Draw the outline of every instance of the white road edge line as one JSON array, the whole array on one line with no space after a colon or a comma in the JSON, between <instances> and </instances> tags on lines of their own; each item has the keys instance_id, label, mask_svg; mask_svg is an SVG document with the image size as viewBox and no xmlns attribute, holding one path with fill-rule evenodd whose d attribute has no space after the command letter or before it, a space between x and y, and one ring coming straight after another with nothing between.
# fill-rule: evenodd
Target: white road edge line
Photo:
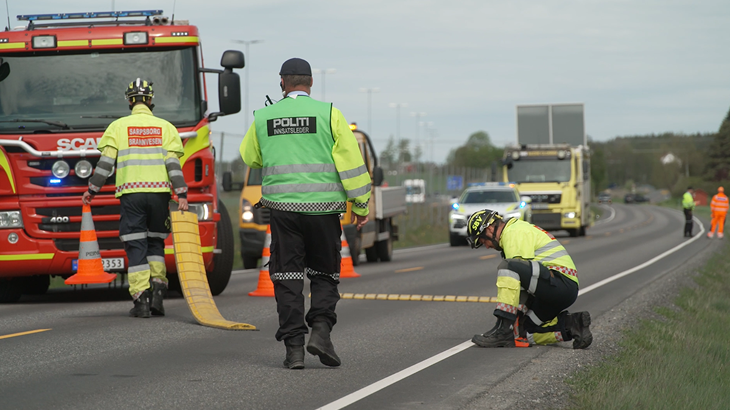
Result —
<instances>
[{"instance_id":1,"label":"white road edge line","mask_svg":"<svg viewBox=\"0 0 730 410\"><path fill-rule=\"evenodd\" d=\"M465 350L474 344L469 340L396 373L317 409L318 410L339 410L391 385L452 356ZM705 231L704 226L696 217L692 217L700 226L700 232L691 239L671 249L640 265L615 275L579 291L579 296L597 288L634 272L652 264L686 246L702 237Z\"/></svg>"},{"instance_id":2,"label":"white road edge line","mask_svg":"<svg viewBox=\"0 0 730 410\"><path fill-rule=\"evenodd\" d=\"M603 205L600 206L610 209L611 213L611 215L608 219L602 220L597 221L594 225L599 225L610 222L615 216L615 211L613 207L601 204Z\"/></svg>"},{"instance_id":3,"label":"white road edge line","mask_svg":"<svg viewBox=\"0 0 730 410\"><path fill-rule=\"evenodd\" d=\"M344 397L319 408L318 410L336 410L341 409L393 384L435 364L452 356L474 345L471 341L466 341L445 351L396 373Z\"/></svg>"}]
</instances>

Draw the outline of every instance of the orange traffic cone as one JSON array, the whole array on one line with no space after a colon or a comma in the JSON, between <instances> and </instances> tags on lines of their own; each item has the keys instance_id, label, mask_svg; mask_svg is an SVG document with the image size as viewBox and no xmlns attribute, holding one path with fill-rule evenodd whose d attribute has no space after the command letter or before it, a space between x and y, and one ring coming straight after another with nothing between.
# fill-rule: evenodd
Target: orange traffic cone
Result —
<instances>
[{"instance_id":1,"label":"orange traffic cone","mask_svg":"<svg viewBox=\"0 0 730 410\"><path fill-rule=\"evenodd\" d=\"M362 276L355 272L350 251L349 246L347 242L345 234L343 228L341 236L342 247L341 252L341 267L340 278L355 278Z\"/></svg>"},{"instance_id":2,"label":"orange traffic cone","mask_svg":"<svg viewBox=\"0 0 730 410\"><path fill-rule=\"evenodd\" d=\"M270 260L271 229L269 224L267 227L267 231L262 256L258 285L257 289L254 291L249 293L249 296L274 297L274 288L273 283L270 278L268 265Z\"/></svg>"},{"instance_id":3,"label":"orange traffic cone","mask_svg":"<svg viewBox=\"0 0 730 410\"><path fill-rule=\"evenodd\" d=\"M117 275L104 272L92 216L91 214L90 205L83 205L80 235L79 254L77 273L65 280L65 284L69 285L82 284L109 283L116 279Z\"/></svg>"}]
</instances>

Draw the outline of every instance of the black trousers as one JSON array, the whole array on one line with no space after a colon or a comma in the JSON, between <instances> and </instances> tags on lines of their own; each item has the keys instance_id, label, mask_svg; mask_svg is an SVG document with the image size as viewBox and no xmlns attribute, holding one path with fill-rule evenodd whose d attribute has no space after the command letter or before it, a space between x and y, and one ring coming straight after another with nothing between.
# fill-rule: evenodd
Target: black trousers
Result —
<instances>
[{"instance_id":1,"label":"black trousers","mask_svg":"<svg viewBox=\"0 0 730 410\"><path fill-rule=\"evenodd\" d=\"M308 329L316 321L326 322L331 329L337 322L335 307L340 298L338 289L341 259L341 226L338 214L312 215L282 211L271 209L270 220L272 241L270 247L271 254L269 272L273 283L279 318L279 327L275 338L280 341L284 340L287 345L303 345ZM305 298L303 294L305 274L310 280L311 296L311 306L305 317Z\"/></svg>"},{"instance_id":2,"label":"black trousers","mask_svg":"<svg viewBox=\"0 0 730 410\"><path fill-rule=\"evenodd\" d=\"M169 193L133 193L120 196L121 213L119 232L122 241L129 261L130 285L130 292L134 294L149 287L148 282L134 283L132 276L133 272L143 272L144 275L149 276L149 259L164 263L164 242L170 231L169 226L169 202L171 197Z\"/></svg>"},{"instance_id":3,"label":"black trousers","mask_svg":"<svg viewBox=\"0 0 730 410\"><path fill-rule=\"evenodd\" d=\"M693 214L692 209L683 208L684 213L685 217L684 236L687 237L691 237L692 236L693 226Z\"/></svg>"},{"instance_id":4,"label":"black trousers","mask_svg":"<svg viewBox=\"0 0 730 410\"><path fill-rule=\"evenodd\" d=\"M539 272L534 292L529 292L533 279L533 264L529 261L518 259L506 259L501 262L498 268L508 270L517 274L520 279L521 293L521 300L526 299L524 304L531 313L524 317L523 325L528 333L544 333L548 331L561 331L565 335L567 308L573 304L578 297L579 287L576 282L560 272L551 270L541 264L538 264ZM495 316L503 317L509 320L515 320L515 315L499 310L494 310ZM555 318L559 319L551 327L542 325L555 320ZM536 316L535 322L530 316Z\"/></svg>"}]
</instances>

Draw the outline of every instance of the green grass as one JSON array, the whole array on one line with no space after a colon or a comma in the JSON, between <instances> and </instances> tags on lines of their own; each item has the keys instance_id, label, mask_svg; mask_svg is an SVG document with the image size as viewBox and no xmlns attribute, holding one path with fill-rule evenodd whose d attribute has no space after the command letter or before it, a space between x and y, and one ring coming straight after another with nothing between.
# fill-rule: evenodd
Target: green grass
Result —
<instances>
[{"instance_id":1,"label":"green grass","mask_svg":"<svg viewBox=\"0 0 730 410\"><path fill-rule=\"evenodd\" d=\"M730 245L726 242L721 250L713 256L695 278L697 288L685 288L675 300L673 308L662 307L655 309L662 319L642 320L635 330L628 331L620 344L620 353L601 364L576 375L570 382L575 388L571 409L727 409L729 405L730 389L730 345L728 341L730 325L730 258L725 257L730 253Z\"/></svg>"},{"instance_id":2,"label":"green grass","mask_svg":"<svg viewBox=\"0 0 730 410\"><path fill-rule=\"evenodd\" d=\"M415 204L408 204L408 214L400 215L394 218L399 231L399 240L393 243L394 249L406 248L420 246L430 245L448 242L449 235L448 218L448 211L447 206L440 210L434 206L438 207L440 204L420 203Z\"/></svg>"}]
</instances>

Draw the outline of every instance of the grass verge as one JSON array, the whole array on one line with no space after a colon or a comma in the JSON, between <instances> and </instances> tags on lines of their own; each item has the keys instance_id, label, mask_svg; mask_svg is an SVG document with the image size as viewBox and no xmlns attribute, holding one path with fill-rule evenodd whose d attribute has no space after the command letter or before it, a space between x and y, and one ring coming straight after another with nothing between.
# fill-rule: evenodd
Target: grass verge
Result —
<instances>
[{"instance_id":1,"label":"grass verge","mask_svg":"<svg viewBox=\"0 0 730 410\"><path fill-rule=\"evenodd\" d=\"M654 310L661 318L641 321L635 329L626 332L620 344L620 353L597 366L587 369L570 379L574 392L571 409L726 409L728 405L730 372L730 347L727 334L730 327L730 275L730 244L725 243L720 251L715 253L694 279L698 286L683 289L671 308L663 307Z\"/></svg>"}]
</instances>

